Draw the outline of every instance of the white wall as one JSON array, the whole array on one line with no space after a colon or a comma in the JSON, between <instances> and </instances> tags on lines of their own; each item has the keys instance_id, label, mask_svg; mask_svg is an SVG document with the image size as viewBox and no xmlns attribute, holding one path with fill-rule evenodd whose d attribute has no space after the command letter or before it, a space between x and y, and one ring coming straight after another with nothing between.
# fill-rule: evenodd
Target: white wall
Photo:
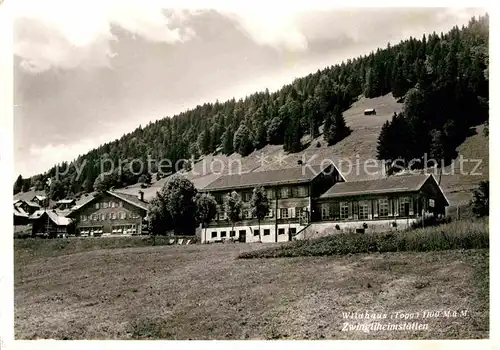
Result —
<instances>
[{"instance_id":1,"label":"white wall","mask_svg":"<svg viewBox=\"0 0 500 350\"><path fill-rule=\"evenodd\" d=\"M234 226L234 230L236 234L233 238L229 236L232 226L207 228L205 234L205 229L202 230L201 241L202 243L220 241L221 239L221 232L225 230L226 234L225 240L232 238L238 241L240 233L239 230L245 230L246 234L246 243L259 242L259 236L254 236L253 230L258 230L259 226L257 225L247 225L243 226ZM261 234L260 237L263 243L272 243L276 242L275 224L260 224L260 230ZM296 223L293 224L288 224L278 225L278 229L284 229L285 234L278 234L278 242L282 242L289 241L289 228L295 228L297 233L305 227ZM264 235L264 229L269 229L270 235ZM217 232L217 238L212 238L212 232Z\"/></svg>"}]
</instances>

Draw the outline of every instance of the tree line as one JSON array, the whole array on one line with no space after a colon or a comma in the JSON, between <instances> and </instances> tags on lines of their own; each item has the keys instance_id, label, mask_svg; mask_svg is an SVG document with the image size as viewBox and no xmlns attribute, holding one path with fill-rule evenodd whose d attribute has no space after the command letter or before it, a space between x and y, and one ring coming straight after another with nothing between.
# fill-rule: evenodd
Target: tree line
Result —
<instances>
[{"instance_id":1,"label":"tree line","mask_svg":"<svg viewBox=\"0 0 500 350\"><path fill-rule=\"evenodd\" d=\"M400 52L396 56L395 78L392 92L395 97L404 96L404 107L402 112L394 115L391 121L384 124L378 139L377 152L378 159L391 160L402 160L408 167L419 168L432 164L424 164L426 154L428 160L436 160L439 166L449 164L456 156L456 149L470 133L471 127L487 121L489 105L488 46L489 26L488 15L477 20L473 18L468 25L460 30L456 26L448 33L439 37L435 35L408 43L415 55L415 60L407 72L404 53Z\"/></svg>"},{"instance_id":2,"label":"tree line","mask_svg":"<svg viewBox=\"0 0 500 350\"><path fill-rule=\"evenodd\" d=\"M48 190L51 199L56 199L102 188L119 187L150 180L148 175L162 169L155 163L141 169L135 169L138 165L131 160L136 159L147 165L147 155L154 159L169 159L173 163L193 157L197 159L203 155L220 153L228 155L236 152L244 156L269 144L282 144L286 152L297 152L303 148L302 137L309 134L311 139L319 136L319 127L323 124L323 139L331 146L351 133L341 114L361 95L371 98L389 93L405 102L403 112L384 125L379 138L377 153L380 159L403 159L408 161L428 153L448 159L452 159L455 147L465 138L470 127L488 119L488 54L489 18L487 14L479 19L472 18L466 26L453 28L446 34L433 33L418 39L412 37L399 43L326 68L297 79L272 93L267 89L238 100L233 98L225 102L206 103L168 118L164 118L137 129L112 142L107 143L70 162L64 162L39 175L14 183L14 193L33 187L38 190L45 189L47 178L55 178L58 168L68 171L53 182ZM103 160L109 160L115 170L111 175L102 175L100 165ZM84 164L83 176L78 177L76 170Z\"/></svg>"}]
</instances>

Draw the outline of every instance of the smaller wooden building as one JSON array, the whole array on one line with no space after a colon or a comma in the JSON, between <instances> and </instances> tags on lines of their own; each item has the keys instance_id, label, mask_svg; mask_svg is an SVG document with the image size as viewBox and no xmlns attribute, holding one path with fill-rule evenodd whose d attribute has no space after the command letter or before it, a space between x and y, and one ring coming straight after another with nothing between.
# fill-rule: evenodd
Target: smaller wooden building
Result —
<instances>
[{"instance_id":1,"label":"smaller wooden building","mask_svg":"<svg viewBox=\"0 0 500 350\"><path fill-rule=\"evenodd\" d=\"M33 235L44 235L50 237L56 237L64 234L65 235L69 234L70 226L73 221L69 218L58 215L54 210L40 210L34 213L30 218L32 225L32 231Z\"/></svg>"},{"instance_id":2,"label":"smaller wooden building","mask_svg":"<svg viewBox=\"0 0 500 350\"><path fill-rule=\"evenodd\" d=\"M398 175L375 180L351 182L339 182L334 185L318 199L317 206L314 212L313 221L329 222L336 226L338 230L348 230L385 231L393 227L405 228L423 217L445 215L449 203L433 175Z\"/></svg>"}]
</instances>

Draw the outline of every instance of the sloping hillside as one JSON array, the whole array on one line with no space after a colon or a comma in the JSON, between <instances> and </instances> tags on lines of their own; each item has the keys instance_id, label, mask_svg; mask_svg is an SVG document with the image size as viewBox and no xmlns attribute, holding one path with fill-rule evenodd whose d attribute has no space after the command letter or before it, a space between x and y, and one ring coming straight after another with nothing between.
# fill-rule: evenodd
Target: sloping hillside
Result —
<instances>
[{"instance_id":1,"label":"sloping hillside","mask_svg":"<svg viewBox=\"0 0 500 350\"><path fill-rule=\"evenodd\" d=\"M375 160L377 140L381 128L384 122L391 119L393 114L401 111L402 107L391 94L375 98L361 98L343 113L347 126L351 128L352 133L342 141L332 146L328 146L321 135L311 141L307 135L302 139L305 147L301 152L288 154L284 152L282 145L268 145L261 149L256 151L245 157L235 154L228 156L220 154L206 156L196 163L191 171L184 174L194 182L198 188L202 188L212 182L219 176L223 174L296 167L299 160L312 165L321 164L321 162L334 162L340 169L348 181L360 180L384 176L381 165L370 167L366 171L363 166L363 161L370 159ZM165 182L165 179L161 179L146 189L142 189L146 200L152 198ZM122 189L117 189L115 191L132 194L137 194L140 189L139 184ZM365 116L363 112L369 108L375 108L377 115ZM356 162L360 163L357 167Z\"/></svg>"},{"instance_id":2,"label":"sloping hillside","mask_svg":"<svg viewBox=\"0 0 500 350\"><path fill-rule=\"evenodd\" d=\"M441 184L450 201L453 206L467 204L472 198L472 191L480 181L489 179L489 137L484 135L483 131L485 127L483 124L475 128L475 134L467 138L457 149L458 155L454 163L444 169Z\"/></svg>"}]
</instances>

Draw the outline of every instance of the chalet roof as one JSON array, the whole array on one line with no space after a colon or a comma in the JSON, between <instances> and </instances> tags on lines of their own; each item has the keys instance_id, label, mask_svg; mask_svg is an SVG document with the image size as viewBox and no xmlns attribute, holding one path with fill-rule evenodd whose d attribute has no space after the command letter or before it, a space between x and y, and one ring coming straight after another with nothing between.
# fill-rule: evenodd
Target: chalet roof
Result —
<instances>
[{"instance_id":1,"label":"chalet roof","mask_svg":"<svg viewBox=\"0 0 500 350\"><path fill-rule=\"evenodd\" d=\"M58 204L70 204L76 201L74 200L76 199L63 199L56 202Z\"/></svg>"},{"instance_id":2,"label":"chalet roof","mask_svg":"<svg viewBox=\"0 0 500 350\"><path fill-rule=\"evenodd\" d=\"M286 168L277 170L257 171L249 172L241 174L236 174L221 176L204 188L206 190L214 190L238 188L248 187L262 185L277 185L293 183L306 183L311 181L323 171L326 167L319 165L306 165L304 166L298 166L291 168Z\"/></svg>"},{"instance_id":3,"label":"chalet roof","mask_svg":"<svg viewBox=\"0 0 500 350\"><path fill-rule=\"evenodd\" d=\"M18 207L14 206L14 216L29 218L29 215L20 207Z\"/></svg>"},{"instance_id":4,"label":"chalet roof","mask_svg":"<svg viewBox=\"0 0 500 350\"><path fill-rule=\"evenodd\" d=\"M128 194L113 192L115 191L107 191L107 193L125 201L135 206L147 211L148 210L147 203L148 202L142 201L136 196Z\"/></svg>"},{"instance_id":5,"label":"chalet roof","mask_svg":"<svg viewBox=\"0 0 500 350\"><path fill-rule=\"evenodd\" d=\"M81 207L85 205L91 201L95 198L96 192L91 192L93 193L88 193L83 195L79 198L76 199L75 206L71 209L74 210L78 209Z\"/></svg>"},{"instance_id":6,"label":"chalet roof","mask_svg":"<svg viewBox=\"0 0 500 350\"><path fill-rule=\"evenodd\" d=\"M38 210L32 214L30 218L32 220L37 220L41 218L45 214L49 215L50 220L54 222L56 225L61 226L65 226L69 225L72 221L70 218L64 217L59 215L55 212L52 210Z\"/></svg>"},{"instance_id":7,"label":"chalet roof","mask_svg":"<svg viewBox=\"0 0 500 350\"><path fill-rule=\"evenodd\" d=\"M40 205L38 203L31 201L24 201L24 204L25 202L28 206L36 208L40 208Z\"/></svg>"},{"instance_id":8,"label":"chalet roof","mask_svg":"<svg viewBox=\"0 0 500 350\"><path fill-rule=\"evenodd\" d=\"M362 195L371 194L394 193L409 192L419 191L424 184L430 179L434 182L441 192L446 201L444 194L432 175L396 175L380 179L360 181L350 182L340 182L335 184L319 198L330 198Z\"/></svg>"},{"instance_id":9,"label":"chalet roof","mask_svg":"<svg viewBox=\"0 0 500 350\"><path fill-rule=\"evenodd\" d=\"M58 208L54 209L56 213L60 216L67 217L72 211L72 209L63 209L65 210L57 209Z\"/></svg>"}]
</instances>

